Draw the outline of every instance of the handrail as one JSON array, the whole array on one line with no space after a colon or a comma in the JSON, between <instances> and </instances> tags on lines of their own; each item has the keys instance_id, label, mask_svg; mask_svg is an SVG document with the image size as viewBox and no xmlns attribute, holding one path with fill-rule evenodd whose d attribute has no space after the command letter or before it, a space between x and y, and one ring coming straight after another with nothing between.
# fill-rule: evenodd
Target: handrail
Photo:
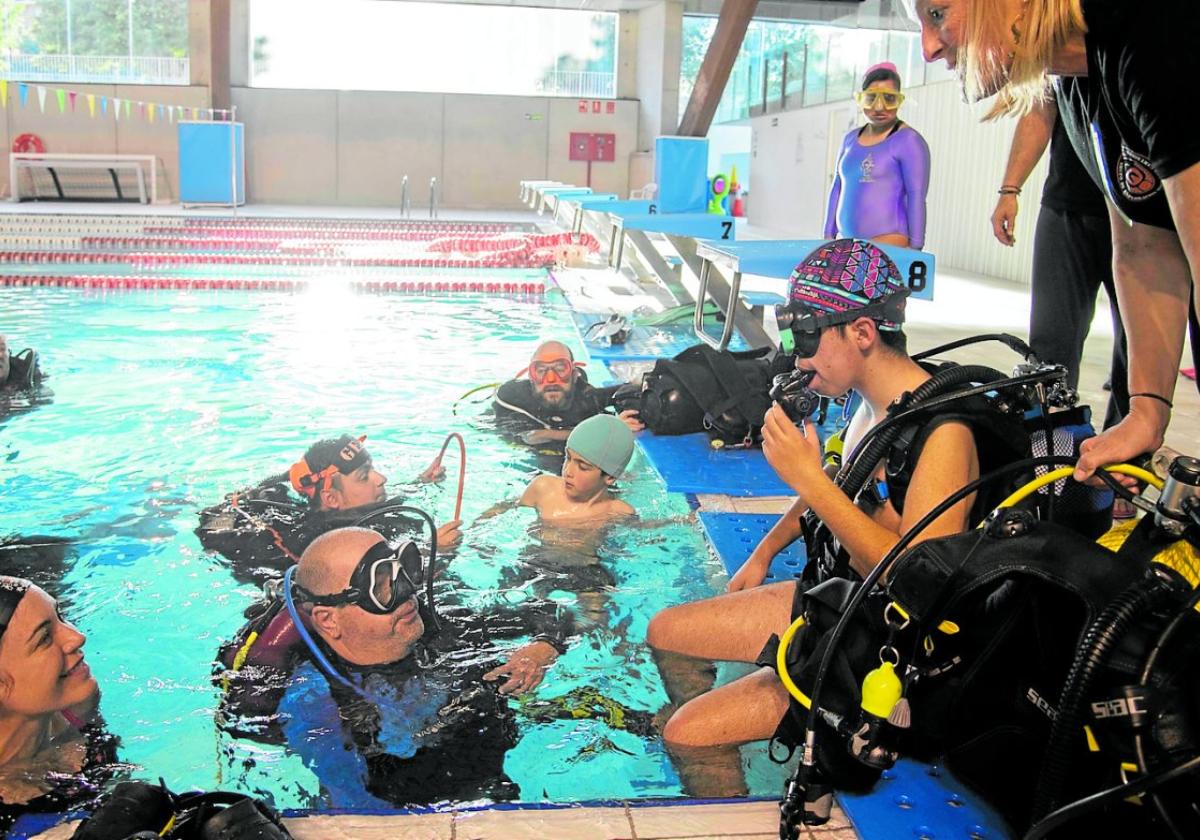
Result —
<instances>
[{"instance_id":1,"label":"handrail","mask_svg":"<svg viewBox=\"0 0 1200 840\"><path fill-rule=\"evenodd\" d=\"M403 218L411 218L411 202L409 192L409 177L406 173L402 178L401 193L401 214Z\"/></svg>"},{"instance_id":2,"label":"handrail","mask_svg":"<svg viewBox=\"0 0 1200 840\"><path fill-rule=\"evenodd\" d=\"M438 178L435 176L430 179L429 219L437 219L439 206L438 185Z\"/></svg>"}]
</instances>

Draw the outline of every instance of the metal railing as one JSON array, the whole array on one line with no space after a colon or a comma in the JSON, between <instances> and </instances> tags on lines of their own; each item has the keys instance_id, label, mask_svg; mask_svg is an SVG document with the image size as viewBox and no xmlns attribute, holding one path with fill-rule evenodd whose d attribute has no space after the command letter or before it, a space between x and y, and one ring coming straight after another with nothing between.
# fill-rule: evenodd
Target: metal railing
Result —
<instances>
[{"instance_id":1,"label":"metal railing","mask_svg":"<svg viewBox=\"0 0 1200 840\"><path fill-rule=\"evenodd\" d=\"M614 72L573 71L550 71L536 84L537 92L545 95L596 98L614 98L616 90L616 77Z\"/></svg>"},{"instance_id":2,"label":"metal railing","mask_svg":"<svg viewBox=\"0 0 1200 840\"><path fill-rule=\"evenodd\" d=\"M403 218L411 218L411 202L409 190L409 177L406 173L403 177L401 187L401 214Z\"/></svg>"},{"instance_id":3,"label":"metal railing","mask_svg":"<svg viewBox=\"0 0 1200 840\"><path fill-rule=\"evenodd\" d=\"M0 78L33 82L54 81L89 83L131 83L185 85L190 84L190 63L188 58L163 57L23 54L3 50L0 54Z\"/></svg>"},{"instance_id":4,"label":"metal railing","mask_svg":"<svg viewBox=\"0 0 1200 840\"><path fill-rule=\"evenodd\" d=\"M429 215L429 219L437 219L439 210L440 201L440 197L437 177L435 176L430 178Z\"/></svg>"}]
</instances>

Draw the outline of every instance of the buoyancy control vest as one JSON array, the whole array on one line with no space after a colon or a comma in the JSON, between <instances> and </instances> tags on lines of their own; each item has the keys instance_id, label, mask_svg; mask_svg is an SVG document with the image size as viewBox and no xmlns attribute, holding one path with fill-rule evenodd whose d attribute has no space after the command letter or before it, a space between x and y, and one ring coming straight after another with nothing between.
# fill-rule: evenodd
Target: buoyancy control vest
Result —
<instances>
[{"instance_id":1,"label":"buoyancy control vest","mask_svg":"<svg viewBox=\"0 0 1200 840\"><path fill-rule=\"evenodd\" d=\"M587 418L603 412L612 402L614 394L620 386L595 387L590 384L584 371L576 366L574 383L569 398L560 406L548 406L538 398L531 381L526 378L513 379L502 384L497 391L493 402L498 424L503 431L514 433L536 429L570 430Z\"/></svg>"}]
</instances>

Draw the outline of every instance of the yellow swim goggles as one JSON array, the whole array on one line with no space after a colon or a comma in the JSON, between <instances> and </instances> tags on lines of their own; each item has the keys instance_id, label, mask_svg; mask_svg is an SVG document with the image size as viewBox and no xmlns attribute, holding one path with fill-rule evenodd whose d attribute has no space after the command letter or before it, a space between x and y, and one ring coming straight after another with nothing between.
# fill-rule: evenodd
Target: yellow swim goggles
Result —
<instances>
[{"instance_id":1,"label":"yellow swim goggles","mask_svg":"<svg viewBox=\"0 0 1200 840\"><path fill-rule=\"evenodd\" d=\"M905 99L904 94L896 91L876 89L870 89L859 91L854 94L855 101L863 108L881 108L889 110L898 109Z\"/></svg>"}]
</instances>

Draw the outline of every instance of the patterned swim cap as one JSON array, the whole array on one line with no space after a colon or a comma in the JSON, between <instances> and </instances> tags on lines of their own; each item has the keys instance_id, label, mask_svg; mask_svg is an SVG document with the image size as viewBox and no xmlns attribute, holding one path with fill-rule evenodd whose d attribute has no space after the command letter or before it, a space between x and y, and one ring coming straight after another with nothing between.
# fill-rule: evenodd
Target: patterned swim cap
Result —
<instances>
[{"instance_id":1,"label":"patterned swim cap","mask_svg":"<svg viewBox=\"0 0 1200 840\"><path fill-rule=\"evenodd\" d=\"M877 246L867 241L854 239L838 239L823 244L807 256L792 272L789 283L788 298L789 306L800 305L821 313L848 313L871 306L873 311L866 314L878 321L881 330L899 331L904 319L904 305L908 289L895 263ZM877 313L883 303L899 293L886 318Z\"/></svg>"}]
</instances>

